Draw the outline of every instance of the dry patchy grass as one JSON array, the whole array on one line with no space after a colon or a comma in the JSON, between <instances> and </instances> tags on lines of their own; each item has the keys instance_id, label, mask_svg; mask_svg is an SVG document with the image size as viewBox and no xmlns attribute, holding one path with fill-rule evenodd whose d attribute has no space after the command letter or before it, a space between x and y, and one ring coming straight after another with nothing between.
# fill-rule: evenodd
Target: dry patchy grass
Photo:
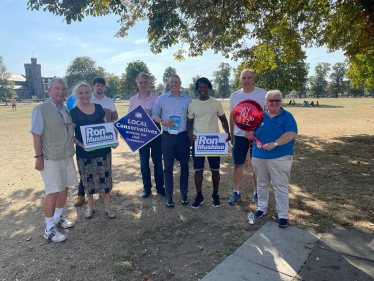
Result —
<instances>
[{"instance_id":1,"label":"dry patchy grass","mask_svg":"<svg viewBox=\"0 0 374 281\"><path fill-rule=\"evenodd\" d=\"M220 195L223 207L214 209L208 201L212 190L209 171L204 172L204 193L207 203L197 210L179 204L179 189L175 188L175 210L168 210L164 204L164 198L154 195L146 199L141 198L142 183L137 152L133 154L122 140L118 149L113 151L114 190L112 194L112 205L117 212L116 220L108 220L104 214L102 200L97 198L95 202L96 213L92 220L84 220L83 215L86 206L73 208L76 188L72 188L69 195L65 213L72 220L76 221L75 228L64 231L69 238L66 242L54 244L46 242L41 236L44 226L42 207L44 191L40 175L34 168L32 138L29 132L31 112L34 106L18 104L18 112L12 112L10 106L0 106L1 160L0 229L1 252L0 265L2 273L0 280L140 280L147 276L153 280L196 280L202 277L232 252L266 222L276 217L275 203L272 196L268 215L264 219L256 220L254 226L247 224L248 200L252 191L248 191L245 179L242 185L243 201L235 207L227 206L227 201L233 189L231 155L222 159ZM374 234L373 180L374 132L374 99L320 99L321 108L305 108L297 106L285 106L295 117L298 123L299 133L295 148L295 155L290 184L290 224L298 227L316 232L323 232L332 227L352 228ZM190 169L189 200L194 198L193 170ZM128 103L123 102L116 104L120 115L126 114ZM177 182L179 166L176 162L175 187L179 186ZM226 110L229 104L223 103Z\"/></svg>"}]
</instances>

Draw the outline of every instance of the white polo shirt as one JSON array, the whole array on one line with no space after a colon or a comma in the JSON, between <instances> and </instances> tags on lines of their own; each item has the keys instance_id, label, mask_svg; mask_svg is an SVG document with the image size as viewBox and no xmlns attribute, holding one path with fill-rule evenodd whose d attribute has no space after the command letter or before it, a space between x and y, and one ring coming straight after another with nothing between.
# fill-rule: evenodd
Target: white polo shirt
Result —
<instances>
[{"instance_id":1,"label":"white polo shirt","mask_svg":"<svg viewBox=\"0 0 374 281\"><path fill-rule=\"evenodd\" d=\"M91 101L93 103L101 105L105 112L106 118L108 123L111 122L115 122L118 118L118 116L116 108L114 101L110 98L104 95L104 97L100 100L96 99L94 95L95 94L92 94ZM113 115L114 111L117 114Z\"/></svg>"}]
</instances>

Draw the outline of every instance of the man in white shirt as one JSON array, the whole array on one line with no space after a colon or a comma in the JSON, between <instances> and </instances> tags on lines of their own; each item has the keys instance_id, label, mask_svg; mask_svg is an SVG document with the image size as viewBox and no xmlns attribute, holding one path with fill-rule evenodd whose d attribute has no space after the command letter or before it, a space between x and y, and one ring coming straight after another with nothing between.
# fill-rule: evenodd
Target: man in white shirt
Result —
<instances>
[{"instance_id":1,"label":"man in white shirt","mask_svg":"<svg viewBox=\"0 0 374 281\"><path fill-rule=\"evenodd\" d=\"M245 163L248 150L252 144L248 139L244 137L245 132L237 127L234 122L233 115L233 111L236 105L243 100L250 99L256 101L264 108L265 100L266 90L254 86L255 79L253 71L249 69L244 69L241 73L240 77L241 89L231 94L229 106L230 114L229 122L230 124L230 134L234 137L230 140L233 145L232 151L234 167L233 175L234 181L234 190L232 195L228 202L231 205L235 205L241 198L240 191L240 186L243 176L243 164ZM254 174L254 200L257 205L257 184Z\"/></svg>"}]
</instances>

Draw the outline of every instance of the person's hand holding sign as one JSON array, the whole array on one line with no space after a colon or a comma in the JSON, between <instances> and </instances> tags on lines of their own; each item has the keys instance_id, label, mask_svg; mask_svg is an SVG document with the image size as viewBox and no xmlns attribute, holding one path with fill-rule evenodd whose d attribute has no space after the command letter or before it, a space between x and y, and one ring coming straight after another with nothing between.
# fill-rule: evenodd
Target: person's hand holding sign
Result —
<instances>
[{"instance_id":1,"label":"person's hand holding sign","mask_svg":"<svg viewBox=\"0 0 374 281\"><path fill-rule=\"evenodd\" d=\"M175 127L175 122L172 120L162 120L161 124L166 127Z\"/></svg>"}]
</instances>

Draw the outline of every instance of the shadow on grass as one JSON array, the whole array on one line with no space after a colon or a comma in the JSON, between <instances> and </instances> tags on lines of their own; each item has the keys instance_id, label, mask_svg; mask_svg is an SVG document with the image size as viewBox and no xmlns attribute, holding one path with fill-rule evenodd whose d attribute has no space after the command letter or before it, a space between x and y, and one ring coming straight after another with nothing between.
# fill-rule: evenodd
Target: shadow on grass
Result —
<instances>
[{"instance_id":1,"label":"shadow on grass","mask_svg":"<svg viewBox=\"0 0 374 281\"><path fill-rule=\"evenodd\" d=\"M0 199L0 231L1 247L0 268L6 280L24 279L33 280L47 279L76 280L138 280L147 275L153 280L196 280L212 269L246 240L251 234L276 215L274 199L271 195L268 215L251 226L247 223L248 203L253 192L252 181L250 192L246 187L246 167L241 191L243 200L236 206L228 206L227 201L233 189L231 156L222 157L220 193L222 208L213 208L210 202L211 186L210 173L207 169L204 173L203 192L207 202L196 211L189 206L181 206L179 200L179 163L175 161L174 188L176 207L172 210L165 208L165 198L155 194L146 199L140 197L142 188L138 153L121 152L121 156L113 166L114 189L111 195L111 202L118 217L113 221L105 216L103 200L95 196L95 215L90 221L82 218L88 203L78 208L73 207L76 189L70 188L65 214L76 223L74 228L61 231L69 237L64 243L48 243L41 236L45 226L42 205L45 189L32 187L15 192L6 199ZM369 223L373 223L373 152L374 135L361 135L353 137L340 137L328 143L321 139L301 136L297 140L291 177L290 208L290 224L305 229L321 233L332 227L355 228L362 231L370 232ZM191 204L195 195L192 164L190 159L189 198ZM15 207L11 200L22 202L21 207ZM35 177L41 176L35 172Z\"/></svg>"},{"instance_id":2,"label":"shadow on grass","mask_svg":"<svg viewBox=\"0 0 374 281\"><path fill-rule=\"evenodd\" d=\"M299 136L295 146L295 155L291 175L290 205L291 221L297 226L324 233L327 229L334 227L356 228L362 231L371 232L369 224L374 222L374 203L372 196L374 190L373 183L374 167L373 163L374 149L374 135L359 135L357 136L336 138L331 142L325 142L323 139Z\"/></svg>"}]
</instances>

